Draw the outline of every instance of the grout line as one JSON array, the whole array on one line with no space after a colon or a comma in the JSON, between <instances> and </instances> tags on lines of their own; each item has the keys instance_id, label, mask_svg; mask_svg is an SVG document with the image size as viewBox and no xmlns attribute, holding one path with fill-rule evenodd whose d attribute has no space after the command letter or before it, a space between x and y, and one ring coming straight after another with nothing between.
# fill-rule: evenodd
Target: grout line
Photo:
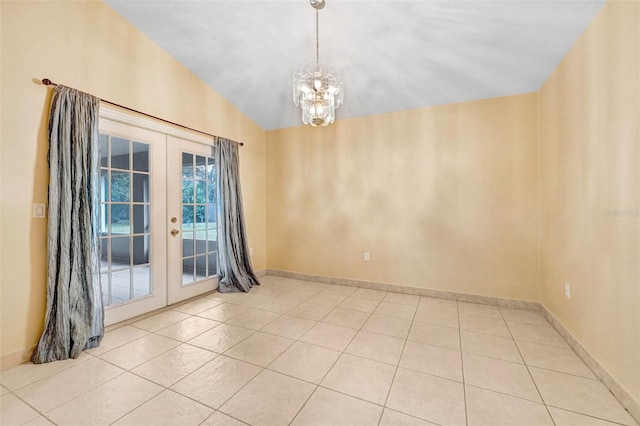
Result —
<instances>
[{"instance_id":1,"label":"grout line","mask_svg":"<svg viewBox=\"0 0 640 426\"><path fill-rule=\"evenodd\" d=\"M398 370L399 370L401 361L406 347L411 330L415 321L415 319L420 303L420 299L418 299L418 302L415 307L413 313L411 320L411 324L408 331L407 336L405 337L401 353L398 359L392 380L386 395L384 405L385 409L387 406L388 400L392 390ZM381 415L378 422L378 426L379 426L382 419L382 415ZM384 415L384 408L382 413Z\"/></svg>"},{"instance_id":2,"label":"grout line","mask_svg":"<svg viewBox=\"0 0 640 426\"><path fill-rule=\"evenodd\" d=\"M299 409L291 420L289 424L293 423L303 409L307 404L310 399L317 391L317 389L321 387L321 384L327 376L330 373L337 363L345 353L345 351L350 345L355 338L362 329L375 310L379 306L382 301L380 300L376 305L376 307L369 313L368 313L367 317L363 322L361 326L356 331L356 332L342 350L337 358L327 370L326 372L320 380L313 392L310 395L305 402ZM330 314L333 310L327 313L323 318ZM338 391L331 389L330 390L335 392L342 393ZM384 407L381 413L379 421L381 419ZM360 399L352 395L347 395L355 398ZM350 293L353 294L357 289ZM324 389L330 389L323 386ZM314 346L319 346L318 344ZM365 402L370 402L369 400Z\"/></svg>"},{"instance_id":3,"label":"grout line","mask_svg":"<svg viewBox=\"0 0 640 426\"><path fill-rule=\"evenodd\" d=\"M461 367L462 379L462 383L464 400L465 412L465 421L467 426L469 423L469 419L467 406L466 383L464 369L463 344L462 346L462 333L460 329L459 333L460 353ZM458 307L458 325L461 329L460 314L460 308L459 303L457 303ZM506 323L505 326L506 328Z\"/></svg>"},{"instance_id":4,"label":"grout line","mask_svg":"<svg viewBox=\"0 0 640 426\"><path fill-rule=\"evenodd\" d=\"M537 384L520 350L510 329L507 324L507 328L513 340L517 350L524 363L525 368L526 368L530 378L533 383L540 398L544 405L549 417L555 426L557 424L553 418L544 398L543 397ZM504 317L501 311L500 312L506 325L506 320L504 320Z\"/></svg>"}]
</instances>

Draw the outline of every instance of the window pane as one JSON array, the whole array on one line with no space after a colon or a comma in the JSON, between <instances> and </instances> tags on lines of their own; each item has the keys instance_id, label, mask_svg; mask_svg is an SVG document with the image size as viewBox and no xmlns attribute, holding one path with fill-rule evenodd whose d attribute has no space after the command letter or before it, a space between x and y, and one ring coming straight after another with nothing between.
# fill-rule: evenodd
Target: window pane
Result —
<instances>
[{"instance_id":1,"label":"window pane","mask_svg":"<svg viewBox=\"0 0 640 426\"><path fill-rule=\"evenodd\" d=\"M205 224L206 222L206 206L202 205L200 206L196 206L195 209L196 223L199 224Z\"/></svg>"},{"instance_id":2,"label":"window pane","mask_svg":"<svg viewBox=\"0 0 640 426\"><path fill-rule=\"evenodd\" d=\"M130 249L131 237L113 237L111 240L111 255L112 269L118 269L124 267L129 267L131 264L131 253Z\"/></svg>"},{"instance_id":3,"label":"window pane","mask_svg":"<svg viewBox=\"0 0 640 426\"><path fill-rule=\"evenodd\" d=\"M142 267L137 267L133 269L133 281L134 297L140 297L150 295L152 290L150 284L151 283L150 268L149 266L144 266Z\"/></svg>"},{"instance_id":4,"label":"window pane","mask_svg":"<svg viewBox=\"0 0 640 426\"><path fill-rule=\"evenodd\" d=\"M133 265L138 265L145 264L149 263L150 237L149 234L144 236L137 236L133 237Z\"/></svg>"},{"instance_id":5,"label":"window pane","mask_svg":"<svg viewBox=\"0 0 640 426\"><path fill-rule=\"evenodd\" d=\"M142 233L148 233L150 228L150 205L146 204L142 205L137 204L133 206L133 233L137 234Z\"/></svg>"},{"instance_id":6,"label":"window pane","mask_svg":"<svg viewBox=\"0 0 640 426\"><path fill-rule=\"evenodd\" d=\"M207 222L207 228L215 228L216 226L216 218L217 220L215 205L210 204L206 206Z\"/></svg>"},{"instance_id":7,"label":"window pane","mask_svg":"<svg viewBox=\"0 0 640 426\"><path fill-rule=\"evenodd\" d=\"M111 235L117 235L130 234L130 204L112 204L111 207Z\"/></svg>"},{"instance_id":8,"label":"window pane","mask_svg":"<svg viewBox=\"0 0 640 426\"><path fill-rule=\"evenodd\" d=\"M130 202L130 172L119 172L111 171L111 200L115 202Z\"/></svg>"},{"instance_id":9,"label":"window pane","mask_svg":"<svg viewBox=\"0 0 640 426\"><path fill-rule=\"evenodd\" d=\"M99 146L101 162L101 167L108 167L108 160L109 156L108 149L108 135L102 134L99 135L100 148Z\"/></svg>"},{"instance_id":10,"label":"window pane","mask_svg":"<svg viewBox=\"0 0 640 426\"><path fill-rule=\"evenodd\" d=\"M193 229L194 223L194 206L183 206L182 211L182 221L183 225L182 226L183 230L189 229Z\"/></svg>"},{"instance_id":11,"label":"window pane","mask_svg":"<svg viewBox=\"0 0 640 426\"><path fill-rule=\"evenodd\" d=\"M133 202L150 202L149 191L149 175L145 174L137 173L133 173Z\"/></svg>"},{"instance_id":12,"label":"window pane","mask_svg":"<svg viewBox=\"0 0 640 426\"><path fill-rule=\"evenodd\" d=\"M106 236L109 234L110 214L110 209L108 204L101 203L100 206L99 216L100 224L100 232L101 236Z\"/></svg>"},{"instance_id":13,"label":"window pane","mask_svg":"<svg viewBox=\"0 0 640 426\"><path fill-rule=\"evenodd\" d=\"M214 184L212 183L208 183L207 188L207 203L212 204L214 204L216 199L216 189Z\"/></svg>"},{"instance_id":14,"label":"window pane","mask_svg":"<svg viewBox=\"0 0 640 426\"><path fill-rule=\"evenodd\" d=\"M202 231L200 231L196 232L196 253L198 254L202 254L206 253L207 249L206 230Z\"/></svg>"},{"instance_id":15,"label":"window pane","mask_svg":"<svg viewBox=\"0 0 640 426\"><path fill-rule=\"evenodd\" d=\"M105 170L101 170L100 173L100 201L104 202L109 201L110 197L109 196L109 171Z\"/></svg>"},{"instance_id":16,"label":"window pane","mask_svg":"<svg viewBox=\"0 0 640 426\"><path fill-rule=\"evenodd\" d=\"M112 303L118 303L123 302L131 299L131 270L129 269L111 273Z\"/></svg>"},{"instance_id":17,"label":"window pane","mask_svg":"<svg viewBox=\"0 0 640 426\"><path fill-rule=\"evenodd\" d=\"M107 271L109 268L109 247L110 249L109 239L104 238L100 238L100 252L101 264L100 268L101 272L103 271Z\"/></svg>"},{"instance_id":18,"label":"window pane","mask_svg":"<svg viewBox=\"0 0 640 426\"><path fill-rule=\"evenodd\" d=\"M194 233L192 232L186 232L182 234L183 248L183 257L192 256L193 256L194 252Z\"/></svg>"},{"instance_id":19,"label":"window pane","mask_svg":"<svg viewBox=\"0 0 640 426\"><path fill-rule=\"evenodd\" d=\"M183 259L183 284L185 284L190 283L194 281L194 258L185 258L187 259Z\"/></svg>"},{"instance_id":20,"label":"window pane","mask_svg":"<svg viewBox=\"0 0 640 426\"><path fill-rule=\"evenodd\" d=\"M149 172L149 144L137 142L133 142L133 170L145 172Z\"/></svg>"},{"instance_id":21,"label":"window pane","mask_svg":"<svg viewBox=\"0 0 640 426\"><path fill-rule=\"evenodd\" d=\"M193 161L193 155L188 153L182 153L182 174L183 178L193 178L194 174Z\"/></svg>"},{"instance_id":22,"label":"window pane","mask_svg":"<svg viewBox=\"0 0 640 426\"><path fill-rule=\"evenodd\" d=\"M183 203L190 204L194 203L194 181L191 179L183 179L182 196L183 194Z\"/></svg>"},{"instance_id":23,"label":"window pane","mask_svg":"<svg viewBox=\"0 0 640 426\"><path fill-rule=\"evenodd\" d=\"M213 252L215 253L209 253L208 256L208 276L218 275L217 274L217 252Z\"/></svg>"},{"instance_id":24,"label":"window pane","mask_svg":"<svg viewBox=\"0 0 640 426\"><path fill-rule=\"evenodd\" d=\"M206 180L207 178L207 170L206 157L200 156L196 156L196 178Z\"/></svg>"},{"instance_id":25,"label":"window pane","mask_svg":"<svg viewBox=\"0 0 640 426\"><path fill-rule=\"evenodd\" d=\"M128 140L116 137L111 137L111 168L114 168L128 170L130 169L130 141Z\"/></svg>"},{"instance_id":26,"label":"window pane","mask_svg":"<svg viewBox=\"0 0 640 426\"><path fill-rule=\"evenodd\" d=\"M206 259L208 258L205 256L197 256L196 259L196 280L200 280L206 278L207 276Z\"/></svg>"},{"instance_id":27,"label":"window pane","mask_svg":"<svg viewBox=\"0 0 640 426\"><path fill-rule=\"evenodd\" d=\"M106 306L110 304L111 304L109 300L108 294L109 292L109 274L107 273L103 273L105 274L101 274L101 288L102 292L103 304Z\"/></svg>"},{"instance_id":28,"label":"window pane","mask_svg":"<svg viewBox=\"0 0 640 426\"><path fill-rule=\"evenodd\" d=\"M212 158L208 158L207 161L207 179L212 182L215 182L215 160Z\"/></svg>"},{"instance_id":29,"label":"window pane","mask_svg":"<svg viewBox=\"0 0 640 426\"><path fill-rule=\"evenodd\" d=\"M194 182L195 186L194 190L195 194L195 203L200 204L206 204L207 202L206 182L197 180L195 181Z\"/></svg>"}]
</instances>

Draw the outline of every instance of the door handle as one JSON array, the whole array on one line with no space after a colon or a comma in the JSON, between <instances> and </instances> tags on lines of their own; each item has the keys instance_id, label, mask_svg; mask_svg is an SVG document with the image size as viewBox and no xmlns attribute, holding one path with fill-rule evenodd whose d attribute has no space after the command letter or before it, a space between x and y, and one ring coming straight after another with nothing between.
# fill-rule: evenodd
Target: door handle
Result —
<instances>
[{"instance_id":1,"label":"door handle","mask_svg":"<svg viewBox=\"0 0 640 426\"><path fill-rule=\"evenodd\" d=\"M176 229L172 229L171 231L171 235L174 237L179 234L180 231Z\"/></svg>"}]
</instances>

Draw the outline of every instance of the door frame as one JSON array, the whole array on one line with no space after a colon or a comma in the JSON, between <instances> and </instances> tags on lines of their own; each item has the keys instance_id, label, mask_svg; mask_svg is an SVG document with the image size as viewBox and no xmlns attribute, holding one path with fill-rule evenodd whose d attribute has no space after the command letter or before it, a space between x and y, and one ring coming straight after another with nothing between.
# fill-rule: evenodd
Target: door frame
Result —
<instances>
[{"instance_id":1,"label":"door frame","mask_svg":"<svg viewBox=\"0 0 640 426\"><path fill-rule=\"evenodd\" d=\"M164 135L164 147L165 153L169 153L169 136L204 145L212 146L213 141L210 137L194 132L185 130L175 126L138 114L123 110L109 104L101 103L99 110L99 119L105 119L113 122L159 133ZM165 190L163 195L164 203L162 210L152 214L156 220L155 229L158 237L164 240L164 250L153 254L158 257L155 262L165 263L161 277L153 277L160 279L164 289L161 296L162 306L149 305L147 312L178 302L177 298L171 301L169 297L170 288L173 284L169 275L169 267L170 261L169 257L170 235L171 224L169 217L167 201L169 196L169 187L167 175L167 158L166 154L164 164L157 165L156 178L164 179ZM120 310L119 314L113 309L105 308L105 325L109 325L126 320L127 310ZM214 288L206 291L217 289L219 279L216 275ZM198 295L194 293L191 297ZM182 284L181 279L178 285ZM113 311L110 316L109 311ZM182 297L181 300L188 297Z\"/></svg>"}]
</instances>

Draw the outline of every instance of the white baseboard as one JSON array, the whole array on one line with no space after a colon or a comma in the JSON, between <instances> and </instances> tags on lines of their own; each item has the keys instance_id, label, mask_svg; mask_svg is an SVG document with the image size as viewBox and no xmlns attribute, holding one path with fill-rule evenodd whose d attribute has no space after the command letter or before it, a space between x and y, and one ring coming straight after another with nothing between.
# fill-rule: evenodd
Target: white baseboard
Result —
<instances>
[{"instance_id":1,"label":"white baseboard","mask_svg":"<svg viewBox=\"0 0 640 426\"><path fill-rule=\"evenodd\" d=\"M640 422L640 404L609 372L563 325L544 305L541 305L541 313L558 332L568 344L602 382L611 392L636 421Z\"/></svg>"},{"instance_id":2,"label":"white baseboard","mask_svg":"<svg viewBox=\"0 0 640 426\"><path fill-rule=\"evenodd\" d=\"M312 275L272 269L266 269L267 274L287 278L309 281L319 282L328 284L348 286L416 295L490 305L503 307L536 311L540 311L540 304L535 302L480 295L424 288L368 281L353 280L341 278Z\"/></svg>"}]
</instances>

